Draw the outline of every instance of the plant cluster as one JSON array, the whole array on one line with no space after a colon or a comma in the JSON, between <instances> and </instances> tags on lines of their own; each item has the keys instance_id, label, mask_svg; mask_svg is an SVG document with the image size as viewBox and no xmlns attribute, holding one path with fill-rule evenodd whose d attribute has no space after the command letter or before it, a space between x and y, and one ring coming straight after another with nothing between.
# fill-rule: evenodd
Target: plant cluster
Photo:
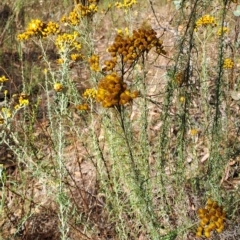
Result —
<instances>
[{"instance_id":1,"label":"plant cluster","mask_svg":"<svg viewBox=\"0 0 240 240\"><path fill-rule=\"evenodd\" d=\"M213 199L208 199L205 208L202 208L198 209L198 215L200 219L200 225L197 229L196 236L201 237L203 234L206 238L210 238L211 232L215 230L217 233L221 233L223 231L224 227L224 223L226 219L226 214L222 206L219 206L217 202L212 200Z\"/></svg>"},{"instance_id":2,"label":"plant cluster","mask_svg":"<svg viewBox=\"0 0 240 240\"><path fill-rule=\"evenodd\" d=\"M124 80L126 72L142 57L155 47L157 54L167 54L163 48L162 41L157 37L157 33L150 27L141 27L140 29L134 30L132 35L130 36L126 30L126 34L119 32L116 37L112 45L108 49L109 54L110 52L112 58L108 60L104 61L104 66L101 71L105 72L112 71L112 73L108 74L102 79L99 82L97 91L96 96L96 101L101 103L104 108L114 107L115 106L117 107L131 102L135 98L139 96L139 92L137 91L131 92L128 88L127 90L127 85ZM90 67L92 71L100 71L99 62L99 55L92 55L88 60ZM121 70L121 75L117 74L115 68L118 62ZM128 68L126 71L125 68L126 64L128 64Z\"/></svg>"}]
</instances>

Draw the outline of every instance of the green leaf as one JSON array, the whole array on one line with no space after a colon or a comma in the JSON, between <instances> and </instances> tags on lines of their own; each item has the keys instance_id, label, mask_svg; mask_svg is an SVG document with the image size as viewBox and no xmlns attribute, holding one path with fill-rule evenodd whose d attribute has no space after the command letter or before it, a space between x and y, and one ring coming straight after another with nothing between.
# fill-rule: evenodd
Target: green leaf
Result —
<instances>
[{"instance_id":1,"label":"green leaf","mask_svg":"<svg viewBox=\"0 0 240 240\"><path fill-rule=\"evenodd\" d=\"M164 236L161 236L160 239L163 240L175 240L177 236L177 231L171 231L171 232Z\"/></svg>"}]
</instances>

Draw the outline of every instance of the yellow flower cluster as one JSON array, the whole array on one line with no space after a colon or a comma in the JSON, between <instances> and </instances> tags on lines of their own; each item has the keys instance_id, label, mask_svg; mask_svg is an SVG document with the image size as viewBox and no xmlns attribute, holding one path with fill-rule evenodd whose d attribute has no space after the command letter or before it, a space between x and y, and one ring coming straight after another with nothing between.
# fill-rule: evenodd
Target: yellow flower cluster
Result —
<instances>
[{"instance_id":1,"label":"yellow flower cluster","mask_svg":"<svg viewBox=\"0 0 240 240\"><path fill-rule=\"evenodd\" d=\"M88 60L88 61L90 65L90 67L92 71L96 71L96 72L100 71L99 60L99 56L97 55L92 55Z\"/></svg>"},{"instance_id":2,"label":"yellow flower cluster","mask_svg":"<svg viewBox=\"0 0 240 240\"><path fill-rule=\"evenodd\" d=\"M77 7L75 7L72 12L69 13L69 16L64 16L62 17L61 22L67 23L73 26L75 26L79 24L80 22L80 18L81 20L79 13L78 15Z\"/></svg>"},{"instance_id":3,"label":"yellow flower cluster","mask_svg":"<svg viewBox=\"0 0 240 240\"><path fill-rule=\"evenodd\" d=\"M96 98L97 101L101 103L104 108L108 108L116 106L123 105L130 102L135 98L139 96L139 93L136 91L132 93L128 90L127 89L127 84L123 82L122 78L119 77L116 72L112 72L114 73L107 75L99 82L98 87Z\"/></svg>"},{"instance_id":4,"label":"yellow flower cluster","mask_svg":"<svg viewBox=\"0 0 240 240\"><path fill-rule=\"evenodd\" d=\"M129 36L129 29L127 27L123 30L121 29L117 29L117 33L120 34L124 34L125 31L125 35L128 36Z\"/></svg>"},{"instance_id":5,"label":"yellow flower cluster","mask_svg":"<svg viewBox=\"0 0 240 240\"><path fill-rule=\"evenodd\" d=\"M20 94L19 99L19 105L21 106L30 104L29 103L29 98L28 100L29 96L25 94Z\"/></svg>"},{"instance_id":6,"label":"yellow flower cluster","mask_svg":"<svg viewBox=\"0 0 240 240\"><path fill-rule=\"evenodd\" d=\"M69 13L69 16L63 16L61 20L61 22L67 23L73 26L75 26L79 24L81 20L81 18L87 16L91 16L95 13L96 13L98 9L96 4L94 3L97 1L91 1L94 2L88 5L90 6L85 6L81 4L77 4L73 10L73 11Z\"/></svg>"},{"instance_id":7,"label":"yellow flower cluster","mask_svg":"<svg viewBox=\"0 0 240 240\"><path fill-rule=\"evenodd\" d=\"M8 81L8 80L3 74L0 78L0 83L2 83Z\"/></svg>"},{"instance_id":8,"label":"yellow flower cluster","mask_svg":"<svg viewBox=\"0 0 240 240\"><path fill-rule=\"evenodd\" d=\"M16 109L18 109L25 106L29 105L29 95L22 93L18 95L13 95L13 97L18 97L18 103L13 107Z\"/></svg>"},{"instance_id":9,"label":"yellow flower cluster","mask_svg":"<svg viewBox=\"0 0 240 240\"><path fill-rule=\"evenodd\" d=\"M89 110L89 107L87 103L82 103L84 104L80 104L76 106L76 109L81 111L85 111Z\"/></svg>"},{"instance_id":10,"label":"yellow flower cluster","mask_svg":"<svg viewBox=\"0 0 240 240\"><path fill-rule=\"evenodd\" d=\"M200 238L203 234L206 238L209 238L211 234L212 231L216 230L217 233L221 233L223 231L224 227L224 223L226 219L226 214L223 210L223 206L219 206L217 202L212 200L213 199L208 199L205 208L202 208L198 209L198 215L200 219L200 225L197 229L196 236Z\"/></svg>"},{"instance_id":11,"label":"yellow flower cluster","mask_svg":"<svg viewBox=\"0 0 240 240\"><path fill-rule=\"evenodd\" d=\"M224 58L223 67L225 69L232 69L234 67L234 63L231 59L227 58L225 60Z\"/></svg>"},{"instance_id":12,"label":"yellow flower cluster","mask_svg":"<svg viewBox=\"0 0 240 240\"><path fill-rule=\"evenodd\" d=\"M20 41L28 40L30 38L36 36L40 37L44 37L48 36L52 34L57 34L60 32L58 24L53 22L44 23L40 20L38 19L34 19L32 20L31 20L25 32L22 33L17 36L17 39Z\"/></svg>"},{"instance_id":13,"label":"yellow flower cluster","mask_svg":"<svg viewBox=\"0 0 240 240\"><path fill-rule=\"evenodd\" d=\"M89 88L91 89L86 89L84 93L83 94L83 98L89 99L87 98L91 99L95 99L97 94L97 90L93 88Z\"/></svg>"},{"instance_id":14,"label":"yellow flower cluster","mask_svg":"<svg viewBox=\"0 0 240 240\"><path fill-rule=\"evenodd\" d=\"M92 14L97 12L98 10L97 6L94 4L90 4L88 7L87 14L93 15Z\"/></svg>"},{"instance_id":15,"label":"yellow flower cluster","mask_svg":"<svg viewBox=\"0 0 240 240\"><path fill-rule=\"evenodd\" d=\"M123 2L116 2L115 5L117 8L126 8L124 9L130 8L135 4L138 2L135 0L123 0Z\"/></svg>"},{"instance_id":16,"label":"yellow flower cluster","mask_svg":"<svg viewBox=\"0 0 240 240\"><path fill-rule=\"evenodd\" d=\"M75 30L72 34L68 33L59 34L56 39L55 44L57 48L60 52L64 52L66 50L64 49L76 50L80 50L81 48L81 43L77 41L77 39L79 36L79 35Z\"/></svg>"},{"instance_id":17,"label":"yellow flower cluster","mask_svg":"<svg viewBox=\"0 0 240 240\"><path fill-rule=\"evenodd\" d=\"M56 34L60 33L59 26L59 24L51 21L47 23L45 27L44 27L42 32L43 36L47 36L52 34Z\"/></svg>"},{"instance_id":18,"label":"yellow flower cluster","mask_svg":"<svg viewBox=\"0 0 240 240\"><path fill-rule=\"evenodd\" d=\"M74 54L70 54L72 55L70 56L72 61L76 61L75 62L80 60L84 57L82 55L77 53L72 53Z\"/></svg>"},{"instance_id":19,"label":"yellow flower cluster","mask_svg":"<svg viewBox=\"0 0 240 240\"><path fill-rule=\"evenodd\" d=\"M30 37L37 36L41 36L42 34L42 30L44 25L42 21L38 19L35 19L31 20L25 32L21 34L19 34L17 38L19 39L17 40L26 40L30 38Z\"/></svg>"},{"instance_id":20,"label":"yellow flower cluster","mask_svg":"<svg viewBox=\"0 0 240 240\"><path fill-rule=\"evenodd\" d=\"M106 70L112 70L111 67L113 68L116 61L115 57L119 56L121 60L125 63L132 63L140 57L143 53L148 52L154 47L156 48L156 52L159 54L166 54L166 53L163 48L162 42L156 35L158 34L151 28L143 27L137 30L134 30L132 36L126 35L128 36L124 36L122 33L117 35L115 39L113 44L108 48L108 52L112 54L110 55L113 57L112 61L106 62L104 63L107 65Z\"/></svg>"},{"instance_id":21,"label":"yellow flower cluster","mask_svg":"<svg viewBox=\"0 0 240 240\"><path fill-rule=\"evenodd\" d=\"M217 31L217 35L220 36L224 34L227 34L229 31L230 30L226 27L222 27L224 28L219 28Z\"/></svg>"},{"instance_id":22,"label":"yellow flower cluster","mask_svg":"<svg viewBox=\"0 0 240 240\"><path fill-rule=\"evenodd\" d=\"M199 27L203 26L205 27L209 25L213 27L215 27L217 25L215 21L215 18L213 16L207 15L205 15L203 16L196 21L196 25L195 30L198 30Z\"/></svg>"}]
</instances>

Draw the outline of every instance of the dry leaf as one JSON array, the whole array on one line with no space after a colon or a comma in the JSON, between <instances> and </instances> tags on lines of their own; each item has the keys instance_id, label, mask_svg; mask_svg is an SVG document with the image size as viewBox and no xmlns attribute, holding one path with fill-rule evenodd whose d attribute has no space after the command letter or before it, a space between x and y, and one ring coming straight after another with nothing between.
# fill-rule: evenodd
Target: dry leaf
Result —
<instances>
[{"instance_id":1,"label":"dry leaf","mask_svg":"<svg viewBox=\"0 0 240 240\"><path fill-rule=\"evenodd\" d=\"M10 231L10 235L16 234L14 233L18 230L15 228L11 228Z\"/></svg>"},{"instance_id":2,"label":"dry leaf","mask_svg":"<svg viewBox=\"0 0 240 240\"><path fill-rule=\"evenodd\" d=\"M199 161L204 162L209 158L209 153L206 153L201 159L201 160Z\"/></svg>"},{"instance_id":3,"label":"dry leaf","mask_svg":"<svg viewBox=\"0 0 240 240\"><path fill-rule=\"evenodd\" d=\"M240 100L240 92L235 91L231 91L230 94L233 99L237 101Z\"/></svg>"}]
</instances>

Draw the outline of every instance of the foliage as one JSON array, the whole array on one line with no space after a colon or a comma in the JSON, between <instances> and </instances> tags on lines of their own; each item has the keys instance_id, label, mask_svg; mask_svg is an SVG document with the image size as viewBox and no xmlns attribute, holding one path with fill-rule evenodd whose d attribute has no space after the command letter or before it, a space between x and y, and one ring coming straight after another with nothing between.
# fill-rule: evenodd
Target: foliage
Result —
<instances>
[{"instance_id":1,"label":"foliage","mask_svg":"<svg viewBox=\"0 0 240 240\"><path fill-rule=\"evenodd\" d=\"M74 1L68 11L59 2L60 12L51 15L47 3L39 3L48 14L41 18L41 14L28 18L23 16L27 26L20 30L8 22L14 33L14 45L4 40L1 58L0 76L0 188L1 200L0 235L20 239L182 239L202 237L216 239L231 235L235 237L235 229L239 220L239 175L240 171L239 150L239 105L239 52L237 18L233 18L232 13L237 17L236 3L232 1L169 1L159 5L150 1L119 1L114 4L104 1L89 0L85 1ZM15 53L15 69L3 62L9 60L9 49ZM20 9L29 7L18 1L15 5L13 16L18 16ZM174 16L167 22L160 14ZM3 60L3 52L8 58Z\"/></svg>"}]
</instances>

